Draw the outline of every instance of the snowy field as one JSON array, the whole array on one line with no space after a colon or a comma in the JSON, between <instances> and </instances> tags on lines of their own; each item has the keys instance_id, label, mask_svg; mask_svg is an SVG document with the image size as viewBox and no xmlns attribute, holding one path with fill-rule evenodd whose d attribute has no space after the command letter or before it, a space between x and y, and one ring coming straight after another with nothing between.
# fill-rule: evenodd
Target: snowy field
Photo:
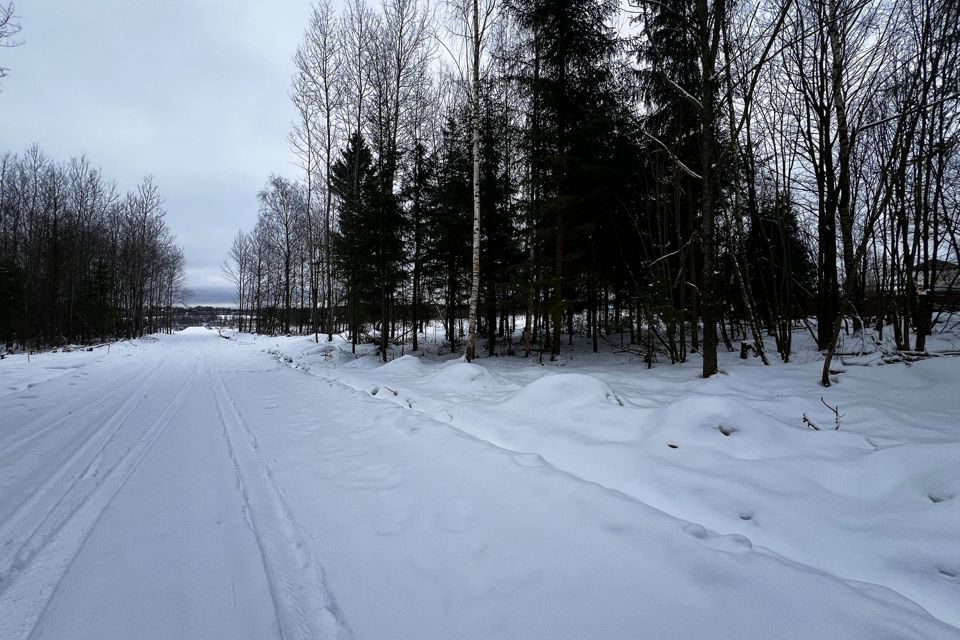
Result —
<instances>
[{"instance_id":1,"label":"snowy field","mask_svg":"<svg viewBox=\"0 0 960 640\"><path fill-rule=\"evenodd\" d=\"M876 355L838 364L835 386L818 386L820 359L802 349L795 364L769 366L721 353L721 376L699 380L699 362L648 369L633 355L570 351L556 364L513 358L484 358L471 365L451 357L353 358L346 343L235 334L225 341L214 331L199 329L86 351L9 357L0 364L0 639L454 639L925 639L960 638L960 357L881 366ZM840 430L822 399L841 413ZM804 414L824 430L804 426Z\"/></svg>"}]
</instances>

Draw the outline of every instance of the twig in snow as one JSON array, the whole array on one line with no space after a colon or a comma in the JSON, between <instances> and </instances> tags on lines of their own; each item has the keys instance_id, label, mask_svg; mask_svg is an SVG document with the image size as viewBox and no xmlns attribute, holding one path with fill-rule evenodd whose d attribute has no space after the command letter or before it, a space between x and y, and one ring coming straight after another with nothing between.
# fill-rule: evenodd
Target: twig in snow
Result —
<instances>
[{"instance_id":1,"label":"twig in snow","mask_svg":"<svg viewBox=\"0 0 960 640\"><path fill-rule=\"evenodd\" d=\"M835 415L835 425L834 430L839 430L841 419L843 415L839 413L839 407L832 407L826 403L823 397L821 396L820 400L822 404L830 410ZM824 430L804 413L802 419L803 423L816 431L820 431Z\"/></svg>"},{"instance_id":2,"label":"twig in snow","mask_svg":"<svg viewBox=\"0 0 960 640\"><path fill-rule=\"evenodd\" d=\"M834 430L840 430L840 421L843 416L838 412L839 406L835 407L832 407L826 403L822 396L820 399L822 404L828 408L834 414L835 418L835 426Z\"/></svg>"}]
</instances>

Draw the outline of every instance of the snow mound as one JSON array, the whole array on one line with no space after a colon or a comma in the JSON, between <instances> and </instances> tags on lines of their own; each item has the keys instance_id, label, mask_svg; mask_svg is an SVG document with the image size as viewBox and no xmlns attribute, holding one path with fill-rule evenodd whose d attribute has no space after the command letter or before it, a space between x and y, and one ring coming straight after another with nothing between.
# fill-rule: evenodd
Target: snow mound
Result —
<instances>
[{"instance_id":1,"label":"snow mound","mask_svg":"<svg viewBox=\"0 0 960 640\"><path fill-rule=\"evenodd\" d=\"M404 355L385 364L380 368L380 372L387 372L394 375L409 376L416 376L423 375L428 369L421 362L419 358L411 355Z\"/></svg>"},{"instance_id":2,"label":"snow mound","mask_svg":"<svg viewBox=\"0 0 960 640\"><path fill-rule=\"evenodd\" d=\"M960 458L960 443L938 443L934 444L914 443L881 447L870 455L862 458L844 469L845 473L856 478L863 493L869 492L874 498L890 501L895 500L905 505L917 500L934 504L949 503L960 496L960 470L956 463ZM852 480L844 477L848 485ZM953 505L943 504L947 509Z\"/></svg>"},{"instance_id":3,"label":"snow mound","mask_svg":"<svg viewBox=\"0 0 960 640\"><path fill-rule=\"evenodd\" d=\"M797 410L795 423L791 424L765 410L758 408L759 404L728 395L691 395L656 411L646 419L648 435L668 439L672 444L724 450L727 454L743 459L761 459L796 455L800 452L814 454L818 457L845 457L852 454L869 452L873 448L862 436L846 431L813 431L802 424L803 411ZM830 447L824 447L823 439L830 439Z\"/></svg>"},{"instance_id":4,"label":"snow mound","mask_svg":"<svg viewBox=\"0 0 960 640\"><path fill-rule=\"evenodd\" d=\"M795 429L733 397L708 395L691 395L678 402L674 402L653 413L646 420L650 435L668 439L674 446L721 447L728 453L743 458L754 459L791 454L799 443L795 441L808 436L799 429Z\"/></svg>"},{"instance_id":5,"label":"snow mound","mask_svg":"<svg viewBox=\"0 0 960 640\"><path fill-rule=\"evenodd\" d=\"M516 393L503 404L510 406L528 408L568 408L601 405L624 405L609 385L594 377L583 374L555 374L542 377L530 383Z\"/></svg>"},{"instance_id":6,"label":"snow mound","mask_svg":"<svg viewBox=\"0 0 960 640\"><path fill-rule=\"evenodd\" d=\"M480 365L462 362L456 362L433 373L430 377L430 385L437 390L453 392L466 392L491 390L503 387L511 384L501 376Z\"/></svg>"},{"instance_id":7,"label":"snow mound","mask_svg":"<svg viewBox=\"0 0 960 640\"><path fill-rule=\"evenodd\" d=\"M373 358L365 357L361 357L354 354L349 354L350 359L346 360L341 366L345 368L359 370L372 370L377 368L380 364Z\"/></svg>"}]
</instances>

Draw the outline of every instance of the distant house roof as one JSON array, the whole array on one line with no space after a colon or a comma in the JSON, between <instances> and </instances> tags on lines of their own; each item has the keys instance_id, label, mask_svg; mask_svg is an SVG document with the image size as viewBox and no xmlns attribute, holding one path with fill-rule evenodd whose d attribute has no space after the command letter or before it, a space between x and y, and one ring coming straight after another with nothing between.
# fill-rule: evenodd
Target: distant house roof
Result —
<instances>
[{"instance_id":1,"label":"distant house roof","mask_svg":"<svg viewBox=\"0 0 960 640\"><path fill-rule=\"evenodd\" d=\"M934 271L957 269L960 268L957 263L946 260L935 259L919 263L919 270L925 270L929 262L930 269Z\"/></svg>"},{"instance_id":2,"label":"distant house roof","mask_svg":"<svg viewBox=\"0 0 960 640\"><path fill-rule=\"evenodd\" d=\"M937 259L931 259L920 264L918 268L918 283L922 289L930 288L925 281L925 274L929 270L933 283L933 289L948 290L953 290L960 289L960 267L955 263L950 261Z\"/></svg>"}]
</instances>

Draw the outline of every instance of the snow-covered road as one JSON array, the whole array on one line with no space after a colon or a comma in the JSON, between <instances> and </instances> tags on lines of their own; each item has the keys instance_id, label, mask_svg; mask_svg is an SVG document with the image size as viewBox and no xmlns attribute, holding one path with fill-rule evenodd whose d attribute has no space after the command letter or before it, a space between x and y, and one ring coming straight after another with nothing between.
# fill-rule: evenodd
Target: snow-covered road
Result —
<instances>
[{"instance_id":1,"label":"snow-covered road","mask_svg":"<svg viewBox=\"0 0 960 640\"><path fill-rule=\"evenodd\" d=\"M718 535L623 493L549 464L538 455L510 451L416 411L286 366L258 345L219 339L215 332L199 330L85 353L47 354L27 363L8 358L0 367L0 639L330 638L385 639L475 638L668 639L709 638L960 638L960 632L892 589L840 578L757 547L740 534Z\"/></svg>"}]
</instances>

